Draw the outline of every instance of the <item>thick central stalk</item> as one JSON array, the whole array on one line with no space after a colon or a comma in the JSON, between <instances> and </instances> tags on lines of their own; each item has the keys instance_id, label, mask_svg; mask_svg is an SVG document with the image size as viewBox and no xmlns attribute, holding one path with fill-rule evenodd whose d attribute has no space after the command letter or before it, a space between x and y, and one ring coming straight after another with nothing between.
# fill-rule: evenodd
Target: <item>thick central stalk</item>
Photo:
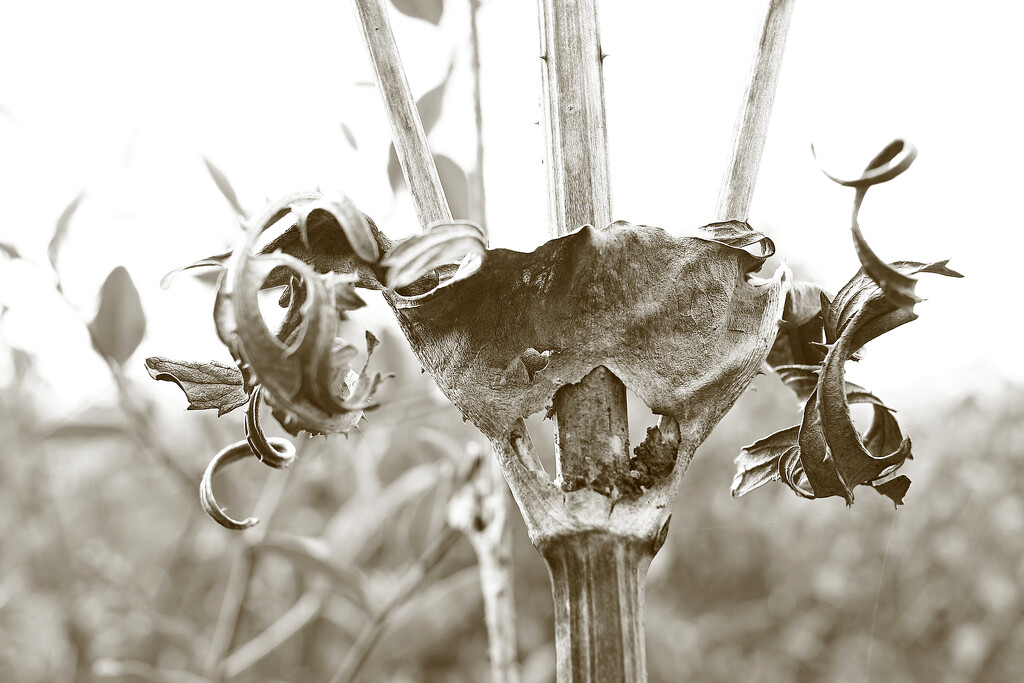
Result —
<instances>
[{"instance_id":1,"label":"thick central stalk","mask_svg":"<svg viewBox=\"0 0 1024 683\"><path fill-rule=\"evenodd\" d=\"M552 583L555 615L558 680L617 683L646 681L646 664L643 617L645 577L654 551L650 543L616 536L602 532L587 532L553 539L539 548L547 563Z\"/></svg>"},{"instance_id":2,"label":"thick central stalk","mask_svg":"<svg viewBox=\"0 0 1024 683\"><path fill-rule=\"evenodd\" d=\"M643 592L645 572L653 555L650 543L620 537L592 528L580 528L538 543L550 571L554 599L559 682L646 681L643 619ZM611 214L601 49L598 28L597 0L539 0L545 105L550 214L554 236L565 235L587 224L602 228L611 223ZM618 470L627 469L629 454L625 386L610 371L600 366L575 385L564 387L554 397L558 482L566 492L588 487L608 496L618 495L612 483Z\"/></svg>"},{"instance_id":3,"label":"thick central stalk","mask_svg":"<svg viewBox=\"0 0 1024 683\"><path fill-rule=\"evenodd\" d=\"M565 235L587 224L602 228L610 223L611 217L603 80L596 0L540 0L540 19L546 120L550 213L554 236ZM573 387L567 387L554 396L558 467L561 485L570 490L589 485L588 474L594 472L594 463L625 463L628 459L625 386L611 373L599 368Z\"/></svg>"}]
</instances>

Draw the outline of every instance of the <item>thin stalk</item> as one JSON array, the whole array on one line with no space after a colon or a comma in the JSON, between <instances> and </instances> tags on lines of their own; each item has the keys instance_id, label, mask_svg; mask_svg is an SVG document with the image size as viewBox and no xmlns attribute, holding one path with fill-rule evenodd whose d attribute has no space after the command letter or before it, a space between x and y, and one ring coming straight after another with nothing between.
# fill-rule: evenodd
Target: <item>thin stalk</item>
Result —
<instances>
[{"instance_id":1,"label":"thin stalk","mask_svg":"<svg viewBox=\"0 0 1024 683\"><path fill-rule=\"evenodd\" d=\"M736 120L729 163L723 176L716 213L718 221L734 220L745 221L748 217L772 110L787 36L795 0L768 0L761 27L756 54Z\"/></svg>"},{"instance_id":2,"label":"thin stalk","mask_svg":"<svg viewBox=\"0 0 1024 683\"><path fill-rule=\"evenodd\" d=\"M477 516L483 523L479 531L474 524L470 529L463 529L473 546L478 562L488 640L492 683L519 683L519 675L513 578L511 520L509 514L509 491L496 459L485 455L474 476L484 493L480 502L482 514ZM470 59L474 121L475 153L474 165L468 173L470 217L486 230L486 196L483 176L484 162L483 124L481 88L481 69L478 18L481 0L469 0L470 38Z\"/></svg>"},{"instance_id":3,"label":"thin stalk","mask_svg":"<svg viewBox=\"0 0 1024 683\"><path fill-rule=\"evenodd\" d=\"M446 525L443 530L423 553L415 565L406 572L395 591L383 607L379 609L365 625L337 671L331 679L331 683L352 683L357 677L383 632L389 616L412 596L423 584L432 570L461 535L459 531Z\"/></svg>"},{"instance_id":4,"label":"thin stalk","mask_svg":"<svg viewBox=\"0 0 1024 683\"><path fill-rule=\"evenodd\" d=\"M470 188L469 197L469 205L470 217L482 227L486 228L486 195L483 180L484 159L482 102L481 93L481 70L478 23L478 15L480 7L480 0L469 0L470 30L470 54L472 81L472 94L474 118L475 150L475 159L474 166L467 175Z\"/></svg>"},{"instance_id":5,"label":"thin stalk","mask_svg":"<svg viewBox=\"0 0 1024 683\"><path fill-rule=\"evenodd\" d=\"M383 0L354 0L359 20L391 125L394 145L422 227L426 229L431 223L451 221L452 217L426 137L412 93L407 80Z\"/></svg>"},{"instance_id":6,"label":"thin stalk","mask_svg":"<svg viewBox=\"0 0 1024 683\"><path fill-rule=\"evenodd\" d=\"M519 677L512 567L512 543L508 500L509 492L496 458L487 457L484 453L475 453L478 460L473 462L466 480L454 493L448 504L449 523L466 535L472 545L478 561L481 591L484 604L491 665L491 679L493 683L518 683Z\"/></svg>"},{"instance_id":7,"label":"thin stalk","mask_svg":"<svg viewBox=\"0 0 1024 683\"><path fill-rule=\"evenodd\" d=\"M482 468L491 479L492 490L487 499L492 515L487 526L479 533L470 536L478 561L488 639L492 683L517 683L520 679L518 661L512 556L512 540L508 512L508 490L496 461L488 457Z\"/></svg>"}]
</instances>

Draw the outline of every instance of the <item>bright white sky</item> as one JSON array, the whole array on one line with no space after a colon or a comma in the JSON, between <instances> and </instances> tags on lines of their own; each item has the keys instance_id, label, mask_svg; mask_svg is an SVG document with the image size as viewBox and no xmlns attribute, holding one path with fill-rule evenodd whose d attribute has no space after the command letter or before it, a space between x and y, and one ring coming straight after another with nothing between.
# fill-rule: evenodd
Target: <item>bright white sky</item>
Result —
<instances>
[{"instance_id":1,"label":"bright white sky","mask_svg":"<svg viewBox=\"0 0 1024 683\"><path fill-rule=\"evenodd\" d=\"M344 0L291 2L40 2L10 5L0 48L0 138L0 237L41 264L57 215L83 187L88 193L75 218L61 261L66 288L87 317L95 310L95 293L112 266L127 265L140 290L151 324L132 371L143 376L141 359L150 354L190 359L228 358L213 334L210 290L182 276L167 293L157 287L164 272L228 246L237 234L235 215L205 173L201 153L225 170L245 206L254 212L270 197L319 185L344 190L393 237L416 229L409 200L392 198L386 172L389 129L373 80L350 3ZM914 169L868 195L860 222L870 243L885 260L947 258L969 277L959 281L922 280L921 319L873 344L854 377L887 398L940 390L955 394L1005 378L1024 379L1018 354L1022 330L1012 254L1022 225L1015 202L1023 182L1024 137L1020 134L1024 4L992 1L961 2L798 0L750 222L771 235L797 275L837 290L858 267L848 233L851 192L824 179L808 151L813 141L825 166L838 175L853 175L893 137L905 136L921 150ZM614 217L679 230L710 222L763 0L682 3L648 0L604 0L602 9ZM528 250L547 238L536 9L533 1L485 0L481 18L487 185L492 245ZM55 385L54 404L69 409L107 384L101 364L90 356L82 327L51 293L48 272L0 260L0 302L9 307L5 339L39 354L40 367ZM440 28L392 13L413 91L420 95L441 81L453 52L464 58L468 3L448 0ZM468 73L460 60L432 145L467 165L470 157ZM346 144L340 122L354 131L359 151Z\"/></svg>"}]
</instances>

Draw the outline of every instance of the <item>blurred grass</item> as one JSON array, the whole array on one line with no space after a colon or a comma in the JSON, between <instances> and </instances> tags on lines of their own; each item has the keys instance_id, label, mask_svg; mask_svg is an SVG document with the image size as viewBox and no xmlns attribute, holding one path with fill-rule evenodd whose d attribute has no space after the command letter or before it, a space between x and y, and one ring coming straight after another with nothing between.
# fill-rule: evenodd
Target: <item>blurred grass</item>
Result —
<instances>
[{"instance_id":1,"label":"blurred grass","mask_svg":"<svg viewBox=\"0 0 1024 683\"><path fill-rule=\"evenodd\" d=\"M328 680L376 606L381 606L441 527L452 479L475 432L430 384L396 332L390 330L376 362L397 375L384 389L383 404L352 437L303 441L297 466L288 475L250 463L237 465L216 483L225 504L242 514L253 508L265 483L283 486L279 504L256 539L219 528L202 514L194 491L187 491L131 438L116 407L92 406L56 425L48 419L31 354L7 346L12 378L0 395L0 670L2 681L122 680L197 681L202 679L234 557L252 552L252 575L227 652L230 681ZM650 569L647 627L651 681L1010 681L1024 666L1024 459L1024 388L1005 384L945 406L909 406L903 424L914 440L917 458L908 468L915 484L898 514L887 500L864 488L850 510L837 500L803 501L781 486L769 486L737 501L729 497L733 455L741 445L794 422L799 412L790 394L773 377L759 377L697 455L681 487L667 543ZM427 587L391 616L387 633L371 655L363 680L476 681L487 679L485 630L471 546L462 538L431 575ZM184 412L184 398L170 386L153 383L133 387L149 402L152 430L196 479L215 448L241 437L240 417ZM524 681L552 681L555 669L548 576L517 515L514 532L518 626ZM650 416L634 404L631 422L638 431ZM265 639L281 629L290 636L262 652ZM545 429L536 417L530 422L540 438Z\"/></svg>"}]
</instances>

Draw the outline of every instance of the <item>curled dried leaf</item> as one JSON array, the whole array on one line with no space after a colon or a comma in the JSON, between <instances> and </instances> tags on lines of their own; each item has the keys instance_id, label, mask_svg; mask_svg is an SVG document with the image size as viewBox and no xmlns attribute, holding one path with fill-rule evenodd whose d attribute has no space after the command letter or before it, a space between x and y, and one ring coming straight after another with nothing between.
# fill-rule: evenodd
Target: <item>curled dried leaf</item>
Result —
<instances>
[{"instance_id":1,"label":"curled dried leaf","mask_svg":"<svg viewBox=\"0 0 1024 683\"><path fill-rule=\"evenodd\" d=\"M237 367L212 361L207 363L178 361L162 357L151 357L146 359L146 369L153 379L173 382L182 389L189 401L189 410L217 409L220 416L246 403L248 399L243 383L242 375Z\"/></svg>"},{"instance_id":2,"label":"curled dried leaf","mask_svg":"<svg viewBox=\"0 0 1024 683\"><path fill-rule=\"evenodd\" d=\"M246 441L252 451L261 462L277 469L287 468L295 459L295 449L289 442L285 441L288 447L278 448L273 441L266 436L262 428L260 414L262 386L255 386L249 398L244 425Z\"/></svg>"},{"instance_id":3,"label":"curled dried leaf","mask_svg":"<svg viewBox=\"0 0 1024 683\"><path fill-rule=\"evenodd\" d=\"M295 194L271 205L259 219L251 223L240 246L233 251L228 270L219 287L214 315L219 336L231 350L249 388L259 384L278 421L293 435L302 430L315 434L345 432L358 422L381 376L356 373L349 363L358 355L355 348L337 336L339 320L345 311L363 304L354 291L358 276L329 272L322 276L301 260L282 253L252 253L261 232L284 220L296 227L304 241L307 224L315 216L333 226L340 239L344 239L352 256L363 263L378 256L376 237L361 213L341 194L326 198L319 194ZM276 273L288 273L288 295L282 299L289 306L280 328L274 333L267 326L259 306L258 293Z\"/></svg>"},{"instance_id":4,"label":"curled dried leaf","mask_svg":"<svg viewBox=\"0 0 1024 683\"><path fill-rule=\"evenodd\" d=\"M470 275L480 266L486 246L486 237L482 229L471 221L458 221L434 224L423 234L412 237L398 245L385 255L381 265L387 268L386 285L392 289L399 289L410 285L440 266L455 263L466 263L467 267L460 267L456 275L447 282L438 284L442 286Z\"/></svg>"},{"instance_id":5,"label":"curled dried leaf","mask_svg":"<svg viewBox=\"0 0 1024 683\"><path fill-rule=\"evenodd\" d=\"M868 187L894 178L911 166L917 150L898 139L874 158L858 180L832 180L856 188L852 226L854 243L863 268L830 300L818 290L820 304L815 314L814 289L792 289L786 315L794 317L791 327L802 332L795 344L790 336L778 341L769 358L782 379L805 401L803 423L745 448L737 460L739 468L733 490L739 496L770 480L763 473L777 463L779 477L801 496L816 497L840 496L852 504L856 485L869 485L900 505L911 481L895 473L911 455L911 440L904 437L891 410L869 391L845 381L845 366L867 342L918 317L912 308L921 299L915 295L916 275L923 272L961 278L942 261L928 264L912 262L883 263L868 246L856 220ZM853 425L850 403L873 404L873 422L864 436ZM778 446L771 440L781 434L792 435L796 429L797 443ZM807 363L806 358L819 348L826 355L818 361ZM827 345L816 342L823 334Z\"/></svg>"},{"instance_id":6,"label":"curled dried leaf","mask_svg":"<svg viewBox=\"0 0 1024 683\"><path fill-rule=\"evenodd\" d=\"M160 281L160 287L165 290L169 288L172 282L177 275L184 271L199 268L205 268L209 267L221 269L225 268L231 256L232 251L227 251L222 253L206 257L196 261L188 265L177 268L169 272L162 277Z\"/></svg>"},{"instance_id":7,"label":"curled dried leaf","mask_svg":"<svg viewBox=\"0 0 1024 683\"><path fill-rule=\"evenodd\" d=\"M253 451L247 441L243 440L234 443L224 448L212 459L204 473L200 485L200 500L203 508L212 519L225 528L236 530L242 530L253 526L259 523L259 517L248 517L242 520L237 520L229 516L225 510L217 501L213 491L212 481L214 476L225 467L240 460L254 455ZM273 438L269 439L270 446L282 453L294 452L294 447L287 439Z\"/></svg>"}]
</instances>

